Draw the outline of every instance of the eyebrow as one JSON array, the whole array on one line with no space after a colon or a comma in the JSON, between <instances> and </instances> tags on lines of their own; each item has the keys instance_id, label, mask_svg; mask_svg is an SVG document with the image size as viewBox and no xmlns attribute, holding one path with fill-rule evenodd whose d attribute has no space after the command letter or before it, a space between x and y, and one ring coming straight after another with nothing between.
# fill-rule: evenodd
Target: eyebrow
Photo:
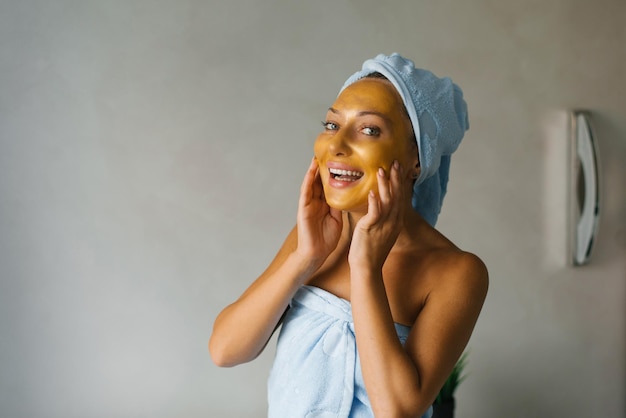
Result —
<instances>
[{"instance_id":1,"label":"eyebrow","mask_svg":"<svg viewBox=\"0 0 626 418\"><path fill-rule=\"evenodd\" d=\"M387 124L391 125L391 121L390 120L387 116L382 113L375 111L369 111L365 110L367 111L362 111L357 113L357 116L364 116L373 115L379 117L384 120ZM328 110L333 113L336 114L340 114L341 112L336 109L332 107L331 106Z\"/></svg>"}]
</instances>

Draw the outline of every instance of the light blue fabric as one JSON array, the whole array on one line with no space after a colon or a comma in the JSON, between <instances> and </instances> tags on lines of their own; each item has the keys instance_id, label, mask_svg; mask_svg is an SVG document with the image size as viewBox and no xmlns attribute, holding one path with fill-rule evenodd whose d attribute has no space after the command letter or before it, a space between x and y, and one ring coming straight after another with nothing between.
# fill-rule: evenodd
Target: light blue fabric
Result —
<instances>
[{"instance_id":1,"label":"light blue fabric","mask_svg":"<svg viewBox=\"0 0 626 418\"><path fill-rule=\"evenodd\" d=\"M275 360L268 381L269 418L373 418L369 400L364 385L356 343L350 303L320 288L305 285L295 295L283 323L278 340ZM411 328L397 323L396 328L400 341L404 344ZM429 418L433 415L431 407L422 418Z\"/></svg>"},{"instance_id":2,"label":"light blue fabric","mask_svg":"<svg viewBox=\"0 0 626 418\"><path fill-rule=\"evenodd\" d=\"M348 78L341 90L372 73L378 72L390 80L400 94L411 120L418 146L421 171L419 178L415 182L412 199L413 208L431 225L435 225L447 190L450 162L450 156L457 148L469 126L467 107L462 90L448 78L439 78L429 71L417 68L412 61L395 53L389 56L382 54L363 63L362 69Z\"/></svg>"}]
</instances>

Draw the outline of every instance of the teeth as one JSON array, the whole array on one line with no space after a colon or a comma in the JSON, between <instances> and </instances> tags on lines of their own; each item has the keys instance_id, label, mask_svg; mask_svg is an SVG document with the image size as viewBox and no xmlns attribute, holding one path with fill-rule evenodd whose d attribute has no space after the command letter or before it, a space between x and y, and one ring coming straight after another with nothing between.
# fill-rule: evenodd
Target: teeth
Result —
<instances>
[{"instance_id":1,"label":"teeth","mask_svg":"<svg viewBox=\"0 0 626 418\"><path fill-rule=\"evenodd\" d=\"M356 171L342 170L333 168L329 168L329 172L332 174L342 176L359 177L363 177L364 173Z\"/></svg>"}]
</instances>

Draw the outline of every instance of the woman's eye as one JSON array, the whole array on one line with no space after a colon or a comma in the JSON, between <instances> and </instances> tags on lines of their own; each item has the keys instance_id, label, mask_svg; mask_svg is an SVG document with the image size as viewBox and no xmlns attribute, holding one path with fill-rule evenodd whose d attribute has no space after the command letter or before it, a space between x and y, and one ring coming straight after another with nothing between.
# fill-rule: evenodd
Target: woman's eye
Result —
<instances>
[{"instance_id":1,"label":"woman's eye","mask_svg":"<svg viewBox=\"0 0 626 418\"><path fill-rule=\"evenodd\" d=\"M380 129L375 127L364 127L362 130L362 131L365 135L372 136L376 136L380 134Z\"/></svg>"},{"instance_id":2,"label":"woman's eye","mask_svg":"<svg viewBox=\"0 0 626 418\"><path fill-rule=\"evenodd\" d=\"M325 130L336 130L338 129L338 125L335 123L327 121L322 121L322 126L323 126Z\"/></svg>"}]
</instances>

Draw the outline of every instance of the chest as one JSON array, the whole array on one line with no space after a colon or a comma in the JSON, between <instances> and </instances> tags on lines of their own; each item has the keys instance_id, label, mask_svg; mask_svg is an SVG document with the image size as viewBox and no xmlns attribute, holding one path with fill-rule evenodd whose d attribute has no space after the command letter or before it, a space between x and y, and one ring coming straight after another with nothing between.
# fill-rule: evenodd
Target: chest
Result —
<instances>
[{"instance_id":1,"label":"chest","mask_svg":"<svg viewBox=\"0 0 626 418\"><path fill-rule=\"evenodd\" d=\"M399 324L412 325L421 309L427 293L427 287L419 275L419 261L409 254L390 254L385 263L382 274L387 297L394 321ZM345 300L351 301L350 292L351 280L359 280L352 277L348 260L349 245L344 244L328 258L326 262L306 284L323 289Z\"/></svg>"}]
</instances>

